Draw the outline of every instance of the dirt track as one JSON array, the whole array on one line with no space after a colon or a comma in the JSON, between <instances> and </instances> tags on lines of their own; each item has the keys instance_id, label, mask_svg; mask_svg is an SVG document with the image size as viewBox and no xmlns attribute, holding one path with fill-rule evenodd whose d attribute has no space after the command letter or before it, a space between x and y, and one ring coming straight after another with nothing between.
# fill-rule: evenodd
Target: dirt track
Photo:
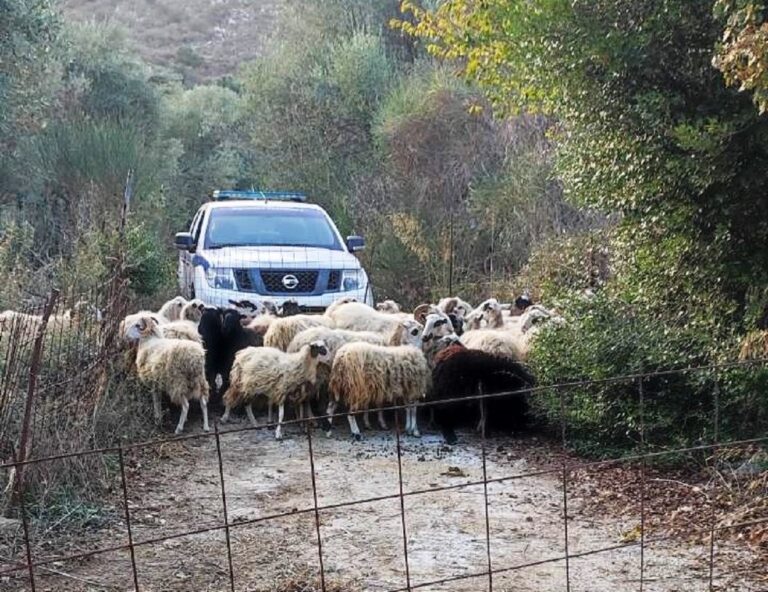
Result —
<instances>
[{"instance_id":1,"label":"dirt track","mask_svg":"<svg viewBox=\"0 0 768 592\"><path fill-rule=\"evenodd\" d=\"M264 430L222 435L223 462L230 521L240 524L230 528L236 591L280 590L279 583L298 576L310 580L317 575L318 557L314 512L299 512L313 507L307 439L295 426L280 443ZM222 510L215 439L209 438L168 444L148 456L133 457L128 486L135 542L222 523ZM488 565L482 485L404 498L411 584L485 571ZM328 580L345 584L343 590L392 590L406 587L400 502L396 499L321 511L323 555ZM562 475L556 472L488 485L492 567L498 569L545 561L564 555ZM314 444L319 506L398 493L398 472L394 433L367 433L365 441L355 444L341 428L330 440L315 431ZM230 590L224 531L218 530L136 548L140 589L147 592ZM406 492L483 479L480 440L463 435L458 446L445 448L440 437L430 433L419 440L403 439L403 487ZM707 591L709 546L664 543L646 548L645 591ZM39 570L37 590L63 591L132 590L130 559L126 551L50 566L60 574ZM640 547L629 547L570 560L571 591L608 592L639 589ZM581 513L579 500L569 495L569 552L575 554L621 544L622 535L636 526L639 519L596 519ZM565 561L554 561L494 575L493 590L512 592L565 590ZM530 462L531 441L492 440L487 463L488 479L534 472L539 468ZM718 590L754 592L765 588L742 580L750 574L733 575L726 572L737 549L718 545L714 580ZM421 590L479 591L488 589L488 578L466 578L449 584L424 586ZM117 545L126 540L125 524L118 521L83 547ZM1 590L28 590L23 580L0 581ZM260 517L300 511L276 520L241 524ZM78 533L72 533L72 543L76 548Z\"/></svg>"}]
</instances>

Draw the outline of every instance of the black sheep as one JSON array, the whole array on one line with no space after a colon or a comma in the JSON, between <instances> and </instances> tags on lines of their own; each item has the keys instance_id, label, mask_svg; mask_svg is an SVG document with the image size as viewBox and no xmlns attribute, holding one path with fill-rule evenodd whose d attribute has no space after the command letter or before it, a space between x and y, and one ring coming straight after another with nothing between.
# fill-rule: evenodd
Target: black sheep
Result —
<instances>
[{"instance_id":1,"label":"black sheep","mask_svg":"<svg viewBox=\"0 0 768 592\"><path fill-rule=\"evenodd\" d=\"M210 390L209 399L209 405L218 405L220 400L218 390L216 386L216 378L221 372L224 349L224 339L222 327L223 319L223 312L220 308L206 307L203 311L198 326L198 332L201 336L205 350L205 371Z\"/></svg>"},{"instance_id":2,"label":"black sheep","mask_svg":"<svg viewBox=\"0 0 768 592\"><path fill-rule=\"evenodd\" d=\"M207 307L203 312L198 328L206 351L206 377L211 388L210 402L215 405L220 405L221 396L226 390L229 384L229 375L237 352L249 346L261 346L263 342L262 337L250 330L243 327L241 322L243 315L238 311L231 309L221 309ZM216 377L221 375L222 383L221 389L216 388Z\"/></svg>"},{"instance_id":3,"label":"black sheep","mask_svg":"<svg viewBox=\"0 0 768 592\"><path fill-rule=\"evenodd\" d=\"M242 326L242 322L243 315L237 311L229 309L224 311L222 325L222 354L220 371L222 378L222 383L221 393L225 392L229 385L229 376L237 352L248 347L259 347L263 345L263 337L255 332Z\"/></svg>"},{"instance_id":4,"label":"black sheep","mask_svg":"<svg viewBox=\"0 0 768 592\"><path fill-rule=\"evenodd\" d=\"M518 391L532 387L535 383L534 378L523 364L507 358L472 349L458 350L437 364L433 371L433 383L431 399L436 401L480 395ZM488 429L493 430L508 430L517 431L525 427L528 409L527 394L523 392L512 395L488 398L483 401ZM475 400L435 406L435 420L448 444L453 444L457 441L455 429L461 424L474 417L476 422L479 405Z\"/></svg>"},{"instance_id":5,"label":"black sheep","mask_svg":"<svg viewBox=\"0 0 768 592\"><path fill-rule=\"evenodd\" d=\"M302 309L296 300L285 300L280 308L279 316L283 317L294 316L302 313Z\"/></svg>"},{"instance_id":6,"label":"black sheep","mask_svg":"<svg viewBox=\"0 0 768 592\"><path fill-rule=\"evenodd\" d=\"M526 289L521 296L517 297L514 303L515 307L521 312L524 312L527 308L533 304L533 302L527 290Z\"/></svg>"}]
</instances>

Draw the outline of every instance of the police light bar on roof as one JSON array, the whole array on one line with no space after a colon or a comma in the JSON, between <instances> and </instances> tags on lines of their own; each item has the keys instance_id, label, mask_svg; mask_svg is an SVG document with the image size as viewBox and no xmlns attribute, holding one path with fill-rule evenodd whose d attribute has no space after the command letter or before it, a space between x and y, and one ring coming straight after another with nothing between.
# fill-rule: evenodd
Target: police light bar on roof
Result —
<instances>
[{"instance_id":1,"label":"police light bar on roof","mask_svg":"<svg viewBox=\"0 0 768 592\"><path fill-rule=\"evenodd\" d=\"M220 190L215 190L212 194L213 199L217 201L240 200L288 201L301 202L306 202L307 198L305 194L296 192L254 191Z\"/></svg>"}]
</instances>

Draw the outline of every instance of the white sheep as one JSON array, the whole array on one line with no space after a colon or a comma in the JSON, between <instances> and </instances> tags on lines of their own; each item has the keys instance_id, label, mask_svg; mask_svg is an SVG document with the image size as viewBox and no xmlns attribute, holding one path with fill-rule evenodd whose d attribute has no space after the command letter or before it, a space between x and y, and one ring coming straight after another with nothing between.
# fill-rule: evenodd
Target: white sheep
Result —
<instances>
[{"instance_id":1,"label":"white sheep","mask_svg":"<svg viewBox=\"0 0 768 592\"><path fill-rule=\"evenodd\" d=\"M151 316L142 316L126 329L128 338L138 342L136 366L139 379L153 388L153 405L156 421L161 420L160 391L165 392L174 404L181 406L181 413L175 433L182 433L187 417L190 400L199 400L203 417L203 430L209 431L207 408L207 402L209 387L205 377L205 353L201 344L183 340L169 339L162 336L159 326Z\"/></svg>"},{"instance_id":2,"label":"white sheep","mask_svg":"<svg viewBox=\"0 0 768 592\"><path fill-rule=\"evenodd\" d=\"M420 348L411 345L395 346L383 346L359 342L344 345L337 351L332 367L329 385L331 396L327 411L328 416L333 415L338 404L343 403L348 409L347 419L352 433L358 441L361 437L354 413L401 402L407 406L405 432L410 435L419 436L416 402L426 396L431 380L431 374L425 357ZM330 417L327 435L330 435L331 418Z\"/></svg>"},{"instance_id":3,"label":"white sheep","mask_svg":"<svg viewBox=\"0 0 768 592\"><path fill-rule=\"evenodd\" d=\"M474 308L467 302L458 297L448 297L440 300L437 305L437 308L445 314L455 313L458 317L462 318L466 317Z\"/></svg>"},{"instance_id":4,"label":"white sheep","mask_svg":"<svg viewBox=\"0 0 768 592\"><path fill-rule=\"evenodd\" d=\"M34 337L39 329L42 325L42 315L37 315L19 312L12 310L7 310L0 313L0 332L7 334L13 333L21 337Z\"/></svg>"},{"instance_id":5,"label":"white sheep","mask_svg":"<svg viewBox=\"0 0 768 592\"><path fill-rule=\"evenodd\" d=\"M481 329L465 332L460 339L463 345L470 349L476 349L520 361L524 360L527 353L527 349L524 342L519 335L504 329Z\"/></svg>"},{"instance_id":6,"label":"white sheep","mask_svg":"<svg viewBox=\"0 0 768 592\"><path fill-rule=\"evenodd\" d=\"M322 340L328 348L329 352L328 367L331 365L338 349L347 343L362 342L385 346L411 345L418 347L421 341L422 326L414 320L410 319L399 323L389 335L374 332L354 331L324 327L310 328L298 334L292 341L287 350L289 352L299 351L302 347L314 341ZM303 417L304 410L301 405L310 397L310 389L303 388L301 394L297 395L295 402L299 404L300 417ZM329 371L320 370L315 390L326 384L329 379ZM383 412L379 411L378 421L382 429L388 429L383 416ZM369 414L367 410L364 414L364 423L367 429L371 429Z\"/></svg>"},{"instance_id":7,"label":"white sheep","mask_svg":"<svg viewBox=\"0 0 768 592\"><path fill-rule=\"evenodd\" d=\"M282 439L282 427L286 399L304 384L316 384L318 364L328 360L328 349L322 340L303 346L297 353L287 353L275 348L267 347L249 347L237 352L230 376L230 385L224 395L225 412L221 420L224 424L229 420L231 409L240 404L245 404L247 416L255 428L257 423L253 414L252 404L259 397L264 397L270 405L278 405L278 422L275 433L275 439Z\"/></svg>"},{"instance_id":8,"label":"white sheep","mask_svg":"<svg viewBox=\"0 0 768 592\"><path fill-rule=\"evenodd\" d=\"M181 312L183 308L187 303L187 300L181 296L177 296L166 302L165 302L157 313L162 318L167 321L173 321L181 319Z\"/></svg>"},{"instance_id":9,"label":"white sheep","mask_svg":"<svg viewBox=\"0 0 768 592\"><path fill-rule=\"evenodd\" d=\"M79 301L71 308L59 313L50 315L47 322L47 329L54 332L69 329L89 318L95 322L102 322L102 314L99 309L85 301ZM22 335L35 335L37 331L42 325L43 315L24 313L12 310L7 310L0 313L0 331L5 333L15 331Z\"/></svg>"},{"instance_id":10,"label":"white sheep","mask_svg":"<svg viewBox=\"0 0 768 592\"><path fill-rule=\"evenodd\" d=\"M196 323L198 323L206 306L202 300L196 299L192 299L184 304L179 315L179 320L186 321L190 321Z\"/></svg>"},{"instance_id":11,"label":"white sheep","mask_svg":"<svg viewBox=\"0 0 768 592\"><path fill-rule=\"evenodd\" d=\"M330 327L334 326L333 321L324 315L318 315L298 314L292 316L274 319L270 323L269 327L264 335L264 346L277 348L282 351L286 351L290 343L297 334L309 328L321 326Z\"/></svg>"},{"instance_id":12,"label":"white sheep","mask_svg":"<svg viewBox=\"0 0 768 592\"><path fill-rule=\"evenodd\" d=\"M376 304L376 310L380 312L391 314L396 314L401 312L401 308L399 304L393 300L389 299L383 301Z\"/></svg>"},{"instance_id":13,"label":"white sheep","mask_svg":"<svg viewBox=\"0 0 768 592\"><path fill-rule=\"evenodd\" d=\"M276 315L268 312L257 316L248 321L245 326L250 330L259 335L263 338L274 320L280 318Z\"/></svg>"},{"instance_id":14,"label":"white sheep","mask_svg":"<svg viewBox=\"0 0 768 592\"><path fill-rule=\"evenodd\" d=\"M202 338L198 330L198 324L194 322L186 320L180 320L163 324L159 326L162 336L171 339L177 339L190 341L202 344Z\"/></svg>"},{"instance_id":15,"label":"white sheep","mask_svg":"<svg viewBox=\"0 0 768 592\"><path fill-rule=\"evenodd\" d=\"M404 319L413 317L402 313L392 314L380 312L365 304L354 302L350 302L326 311L325 316L333 321L336 328L355 331L371 331L386 334L391 334Z\"/></svg>"},{"instance_id":16,"label":"white sheep","mask_svg":"<svg viewBox=\"0 0 768 592\"><path fill-rule=\"evenodd\" d=\"M358 302L356 298L352 297L342 297L337 299L328 306L324 312L326 316L332 317L336 309L350 303Z\"/></svg>"},{"instance_id":17,"label":"white sheep","mask_svg":"<svg viewBox=\"0 0 768 592\"><path fill-rule=\"evenodd\" d=\"M422 346L424 353L431 366L431 361L438 352L446 346L447 341L441 341L441 339L450 337L451 341L458 340L458 336L455 334L453 326L448 317L442 313L431 313L426 316L423 331L421 336Z\"/></svg>"}]
</instances>

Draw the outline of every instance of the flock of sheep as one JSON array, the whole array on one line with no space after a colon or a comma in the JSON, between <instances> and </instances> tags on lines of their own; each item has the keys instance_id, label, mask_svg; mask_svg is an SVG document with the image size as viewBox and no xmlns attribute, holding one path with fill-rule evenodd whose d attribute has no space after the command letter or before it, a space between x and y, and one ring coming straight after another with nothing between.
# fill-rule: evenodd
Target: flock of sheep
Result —
<instances>
[{"instance_id":1,"label":"flock of sheep","mask_svg":"<svg viewBox=\"0 0 768 592\"><path fill-rule=\"evenodd\" d=\"M432 418L449 444L456 441L455 429L467 416L468 409L478 414L478 429L485 429L486 418L500 427L515 429L523 425L527 406L525 394L462 403L461 398L475 395L524 390L535 383L524 363L532 340L544 322L563 323L562 317L522 296L506 307L493 297L474 307L456 297L418 306L412 313L401 312L399 305L387 300L374 308L350 299L338 299L322 314L302 314L294 302L286 302L280 310L268 302L232 301L229 308L207 307L203 302L177 297L165 303L158 312L142 311L128 316L121 322L121 335L134 346L137 377L152 390L156 420L161 418L160 396L163 392L182 409L175 433L182 433L191 401L200 402L204 430L208 431L208 404L224 405L223 423L229 420L232 409L243 406L252 425L257 425L253 410L254 403L267 403L270 424L274 405L278 410L275 438L281 439L286 405L295 408L298 418L314 418L313 408L322 402L327 416L332 416L340 406L346 410L351 432L357 440L361 438L355 415L362 413L366 427L370 429L369 410L400 404L406 408L405 432L419 437L418 404L426 398L437 401L452 399L450 403L433 406ZM378 424L387 430L385 415L378 411ZM323 421L330 436L331 417Z\"/></svg>"}]
</instances>

